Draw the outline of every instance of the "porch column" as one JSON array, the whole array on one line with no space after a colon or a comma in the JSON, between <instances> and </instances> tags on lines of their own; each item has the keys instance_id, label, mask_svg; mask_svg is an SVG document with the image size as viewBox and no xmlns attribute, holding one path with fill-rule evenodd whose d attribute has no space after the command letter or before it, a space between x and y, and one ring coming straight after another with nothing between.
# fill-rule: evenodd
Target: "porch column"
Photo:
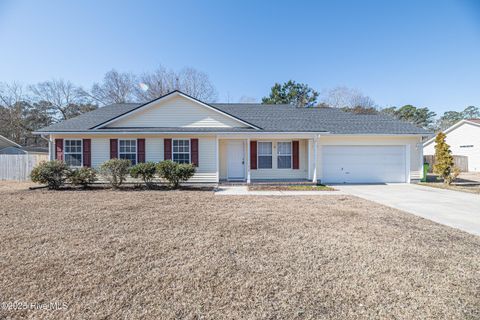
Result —
<instances>
[{"instance_id":1,"label":"porch column","mask_svg":"<svg viewBox=\"0 0 480 320\"><path fill-rule=\"evenodd\" d=\"M313 140L309 139L307 141L307 178L310 179L311 175L311 164L312 166L311 159L311 155L312 141Z\"/></svg>"},{"instance_id":2,"label":"porch column","mask_svg":"<svg viewBox=\"0 0 480 320\"><path fill-rule=\"evenodd\" d=\"M316 183L317 181L317 172L318 154L318 138L316 135L313 140L314 145L313 156L313 171L312 182Z\"/></svg>"},{"instance_id":3,"label":"porch column","mask_svg":"<svg viewBox=\"0 0 480 320\"><path fill-rule=\"evenodd\" d=\"M247 141L247 150L246 159L247 175L247 184L249 184L251 183L251 179L250 158L250 138L248 138Z\"/></svg>"},{"instance_id":4,"label":"porch column","mask_svg":"<svg viewBox=\"0 0 480 320\"><path fill-rule=\"evenodd\" d=\"M49 160L55 160L55 144L53 139L51 135L50 134L48 140L49 156Z\"/></svg>"},{"instance_id":5,"label":"porch column","mask_svg":"<svg viewBox=\"0 0 480 320\"><path fill-rule=\"evenodd\" d=\"M219 138L220 137L216 136L216 180L218 184L219 182L219 177L220 163L219 146Z\"/></svg>"}]
</instances>

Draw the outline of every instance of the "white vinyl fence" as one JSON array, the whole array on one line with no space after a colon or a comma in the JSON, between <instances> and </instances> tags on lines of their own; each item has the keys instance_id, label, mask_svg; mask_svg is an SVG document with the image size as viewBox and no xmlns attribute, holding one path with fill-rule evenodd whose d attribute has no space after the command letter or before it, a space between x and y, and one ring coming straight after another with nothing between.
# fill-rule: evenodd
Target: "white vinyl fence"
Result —
<instances>
[{"instance_id":1,"label":"white vinyl fence","mask_svg":"<svg viewBox=\"0 0 480 320\"><path fill-rule=\"evenodd\" d=\"M0 180L13 180L22 181L29 180L30 173L37 164L42 161L48 161L48 155L38 154L15 155L5 154L0 154Z\"/></svg>"}]
</instances>

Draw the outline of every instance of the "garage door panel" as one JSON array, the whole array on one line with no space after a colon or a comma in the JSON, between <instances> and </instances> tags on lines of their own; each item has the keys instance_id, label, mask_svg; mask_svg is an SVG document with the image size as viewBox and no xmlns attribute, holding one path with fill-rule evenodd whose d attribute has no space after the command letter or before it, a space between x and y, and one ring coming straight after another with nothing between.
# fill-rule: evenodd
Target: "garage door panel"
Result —
<instances>
[{"instance_id":1,"label":"garage door panel","mask_svg":"<svg viewBox=\"0 0 480 320\"><path fill-rule=\"evenodd\" d=\"M323 181L327 183L372 183L395 182L406 182L405 146L323 146L322 153Z\"/></svg>"}]
</instances>

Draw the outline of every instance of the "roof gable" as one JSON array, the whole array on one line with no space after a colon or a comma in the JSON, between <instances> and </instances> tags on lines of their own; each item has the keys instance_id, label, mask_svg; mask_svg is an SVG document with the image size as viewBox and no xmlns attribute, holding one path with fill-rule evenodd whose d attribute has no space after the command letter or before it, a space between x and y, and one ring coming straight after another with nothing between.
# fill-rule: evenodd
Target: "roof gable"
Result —
<instances>
[{"instance_id":1,"label":"roof gable","mask_svg":"<svg viewBox=\"0 0 480 320\"><path fill-rule=\"evenodd\" d=\"M176 91L152 101L151 101L97 126L93 129L112 128L156 128L160 127L167 128L171 127L180 128L251 128L258 129L258 128L242 120L180 92Z\"/></svg>"},{"instance_id":2,"label":"roof gable","mask_svg":"<svg viewBox=\"0 0 480 320\"><path fill-rule=\"evenodd\" d=\"M465 119L459 121L453 125L443 131L443 133L447 135L451 132L465 125L469 125L474 126L480 128L480 121L477 119ZM431 144L435 140L436 136L435 134L434 136L425 142L424 142L423 146L425 147Z\"/></svg>"},{"instance_id":3,"label":"roof gable","mask_svg":"<svg viewBox=\"0 0 480 320\"><path fill-rule=\"evenodd\" d=\"M1 135L0 136L0 149L7 147L11 147L9 146L16 147L20 148L22 147L18 144L12 141Z\"/></svg>"}]
</instances>

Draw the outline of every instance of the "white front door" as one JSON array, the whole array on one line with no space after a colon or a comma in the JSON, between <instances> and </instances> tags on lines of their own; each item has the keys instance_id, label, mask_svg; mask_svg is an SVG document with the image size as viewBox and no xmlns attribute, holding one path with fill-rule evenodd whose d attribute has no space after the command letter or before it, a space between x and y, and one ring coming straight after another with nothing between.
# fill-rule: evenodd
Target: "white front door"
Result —
<instances>
[{"instance_id":1,"label":"white front door","mask_svg":"<svg viewBox=\"0 0 480 320\"><path fill-rule=\"evenodd\" d=\"M227 142L227 172L228 180L245 180L245 152L244 141L238 140L232 140Z\"/></svg>"}]
</instances>

